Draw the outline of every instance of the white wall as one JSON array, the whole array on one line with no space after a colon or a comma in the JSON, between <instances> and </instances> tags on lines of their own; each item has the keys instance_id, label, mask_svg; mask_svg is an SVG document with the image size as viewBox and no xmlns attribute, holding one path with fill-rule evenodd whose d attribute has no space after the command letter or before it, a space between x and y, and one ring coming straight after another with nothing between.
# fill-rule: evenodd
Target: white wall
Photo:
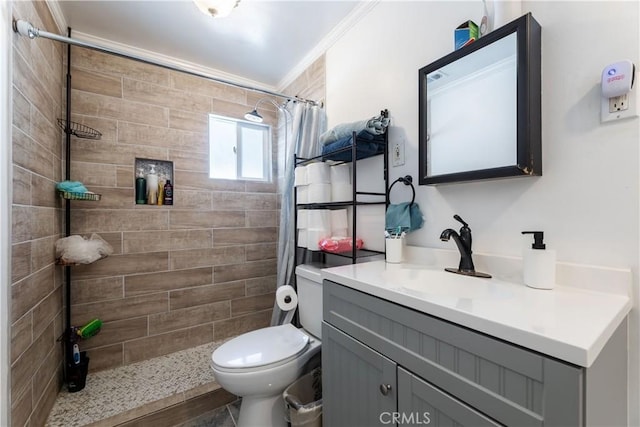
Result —
<instances>
[{"instance_id":1,"label":"white wall","mask_svg":"<svg viewBox=\"0 0 640 427\"><path fill-rule=\"evenodd\" d=\"M0 425L10 426L10 386L11 382L9 378L10 364L10 323L9 319L10 283L10 213L11 203L5 203L0 206ZM0 2L0 193L8 196L4 200L11 201L11 124L11 68L12 60L11 37L11 1L6 2Z\"/></svg>"},{"instance_id":2,"label":"white wall","mask_svg":"<svg viewBox=\"0 0 640 427\"><path fill-rule=\"evenodd\" d=\"M426 218L424 228L410 235L407 243L420 246L451 248L452 243L439 242L442 229L460 226L451 217L457 213L469 223L473 231L475 252L520 256L523 229L544 230L548 246L557 249L559 261L563 261L633 269L635 301L638 297L639 225L639 119L603 124L599 121L599 80L602 69L609 63L626 58L639 65L639 2L533 1L523 3L523 12L530 11L542 27L542 105L543 177L517 178L493 181L417 187L417 200ZM327 51L327 109L329 126L369 117L388 107L392 116L391 143L404 138L407 162L404 166L390 169L391 179L410 173L417 181L418 155L418 69L453 50L453 28L468 19L481 20L482 2L382 2ZM637 308L631 315L630 347L630 425L640 425L639 398L639 326ZM379 171L368 170L376 177Z\"/></svg>"}]
</instances>

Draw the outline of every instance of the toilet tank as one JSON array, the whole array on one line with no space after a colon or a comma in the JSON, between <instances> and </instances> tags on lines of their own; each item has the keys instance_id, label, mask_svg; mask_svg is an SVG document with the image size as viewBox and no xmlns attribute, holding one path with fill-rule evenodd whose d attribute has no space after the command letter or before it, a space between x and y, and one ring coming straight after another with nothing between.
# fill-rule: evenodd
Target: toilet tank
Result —
<instances>
[{"instance_id":1,"label":"toilet tank","mask_svg":"<svg viewBox=\"0 0 640 427\"><path fill-rule=\"evenodd\" d=\"M322 310L322 281L320 272L320 268L309 264L303 264L296 267L296 278L298 301L298 312L301 325L305 330L319 339L321 339Z\"/></svg>"}]
</instances>

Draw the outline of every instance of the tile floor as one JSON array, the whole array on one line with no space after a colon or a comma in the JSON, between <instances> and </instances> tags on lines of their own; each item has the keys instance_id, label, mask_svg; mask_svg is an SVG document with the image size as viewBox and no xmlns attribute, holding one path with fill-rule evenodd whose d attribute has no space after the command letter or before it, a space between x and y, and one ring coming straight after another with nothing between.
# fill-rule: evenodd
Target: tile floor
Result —
<instances>
[{"instance_id":1,"label":"tile floor","mask_svg":"<svg viewBox=\"0 0 640 427\"><path fill-rule=\"evenodd\" d=\"M81 392L70 393L63 387L48 418L46 426L53 427L77 427L95 423L107 425L113 425L145 415L216 389L220 387L215 381L210 365L210 357L214 349L223 342L218 342L204 345L148 360L104 371L89 373L85 387ZM236 406L224 407L206 414L183 425L190 427L198 427L206 425L235 426L234 410L237 418ZM205 420L201 424L199 418Z\"/></svg>"},{"instance_id":2,"label":"tile floor","mask_svg":"<svg viewBox=\"0 0 640 427\"><path fill-rule=\"evenodd\" d=\"M236 427L236 425L238 418L241 400L238 400L221 408L211 411L191 420L187 421L178 427Z\"/></svg>"}]
</instances>

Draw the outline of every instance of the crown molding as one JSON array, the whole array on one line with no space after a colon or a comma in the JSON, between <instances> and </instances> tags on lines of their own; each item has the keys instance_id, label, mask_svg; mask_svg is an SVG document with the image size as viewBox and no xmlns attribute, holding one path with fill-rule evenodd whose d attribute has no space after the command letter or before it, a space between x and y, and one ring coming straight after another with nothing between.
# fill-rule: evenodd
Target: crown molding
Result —
<instances>
[{"instance_id":1,"label":"crown molding","mask_svg":"<svg viewBox=\"0 0 640 427\"><path fill-rule=\"evenodd\" d=\"M224 72L220 70L204 66L203 65L179 59L174 57L116 42L86 33L80 32L74 32L73 36L75 39L107 49L147 59L151 62L157 62L177 67L192 72L208 76L214 79L218 79L257 89L263 89L269 91L275 91L275 87L254 80L243 78L234 74Z\"/></svg>"},{"instance_id":2,"label":"crown molding","mask_svg":"<svg viewBox=\"0 0 640 427\"><path fill-rule=\"evenodd\" d=\"M319 58L348 31L359 21L378 5L381 0L369 0L361 2L341 21L311 50L304 57L277 85L277 90L282 91L292 83L309 67Z\"/></svg>"},{"instance_id":3,"label":"crown molding","mask_svg":"<svg viewBox=\"0 0 640 427\"><path fill-rule=\"evenodd\" d=\"M60 34L66 35L68 26L58 0L46 0L46 3L53 18Z\"/></svg>"},{"instance_id":4,"label":"crown molding","mask_svg":"<svg viewBox=\"0 0 640 427\"><path fill-rule=\"evenodd\" d=\"M105 48L140 57L147 58L151 61L161 62L194 72L246 86L272 91L281 91L292 83L336 42L359 21L378 5L381 0L369 0L361 2L312 49L304 57L276 86L269 85L216 69L155 52L120 43L78 31L73 31L73 37L79 40ZM58 0L46 0L47 5L59 30L60 34L67 34L67 23Z\"/></svg>"}]
</instances>

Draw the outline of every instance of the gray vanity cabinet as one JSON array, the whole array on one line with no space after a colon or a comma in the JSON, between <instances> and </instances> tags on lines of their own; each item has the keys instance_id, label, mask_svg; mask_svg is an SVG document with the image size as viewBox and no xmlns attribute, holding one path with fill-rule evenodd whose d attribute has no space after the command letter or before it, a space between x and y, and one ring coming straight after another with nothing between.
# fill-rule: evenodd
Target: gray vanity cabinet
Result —
<instances>
[{"instance_id":1,"label":"gray vanity cabinet","mask_svg":"<svg viewBox=\"0 0 640 427\"><path fill-rule=\"evenodd\" d=\"M322 332L323 340L322 365L334 367L328 372L323 372L323 383L331 384L331 388L340 391L336 393L323 392L323 406L328 406L336 409L327 413L323 413L323 422L325 426L366 427L383 425L379 415L385 411L390 414L396 412L396 364L392 361L336 329L324 323Z\"/></svg>"},{"instance_id":2,"label":"gray vanity cabinet","mask_svg":"<svg viewBox=\"0 0 640 427\"><path fill-rule=\"evenodd\" d=\"M325 391L323 395L323 405L332 411L323 411L324 425L334 427L368 427L390 425L413 425L417 424L475 426L500 426L498 424L401 367L384 356L325 323L323 327L323 366L331 366L332 369L323 371Z\"/></svg>"},{"instance_id":3,"label":"gray vanity cabinet","mask_svg":"<svg viewBox=\"0 0 640 427\"><path fill-rule=\"evenodd\" d=\"M450 395L404 369L399 366L397 379L398 393L398 414L399 426L424 424L438 426L459 426L492 427L501 425L471 408Z\"/></svg>"},{"instance_id":4,"label":"gray vanity cabinet","mask_svg":"<svg viewBox=\"0 0 640 427\"><path fill-rule=\"evenodd\" d=\"M587 369L561 361L330 281L325 280L323 287L323 417L325 426L425 425L438 426L549 426L626 425L626 322L619 327L592 367ZM397 413L394 420L382 412Z\"/></svg>"}]
</instances>

